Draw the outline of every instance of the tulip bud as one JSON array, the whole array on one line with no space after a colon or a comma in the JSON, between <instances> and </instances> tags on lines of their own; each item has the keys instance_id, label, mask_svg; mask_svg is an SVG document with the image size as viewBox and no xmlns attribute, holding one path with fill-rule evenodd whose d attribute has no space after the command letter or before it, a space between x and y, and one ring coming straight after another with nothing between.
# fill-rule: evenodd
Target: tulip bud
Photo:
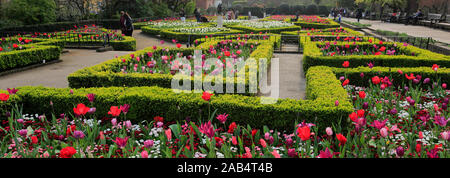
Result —
<instances>
[{"instance_id":1,"label":"tulip bud","mask_svg":"<svg viewBox=\"0 0 450 178\"><path fill-rule=\"evenodd\" d=\"M112 125L115 126L117 125L117 120L115 118L111 120Z\"/></svg>"},{"instance_id":2,"label":"tulip bud","mask_svg":"<svg viewBox=\"0 0 450 178\"><path fill-rule=\"evenodd\" d=\"M327 127L326 130L326 132L328 136L332 136L333 134L332 128L331 127Z\"/></svg>"},{"instance_id":3,"label":"tulip bud","mask_svg":"<svg viewBox=\"0 0 450 178\"><path fill-rule=\"evenodd\" d=\"M72 88L71 90L70 88L70 94L73 94L74 93Z\"/></svg>"},{"instance_id":4,"label":"tulip bud","mask_svg":"<svg viewBox=\"0 0 450 178\"><path fill-rule=\"evenodd\" d=\"M400 157L402 157L404 154L404 148L401 146L399 146L396 150L396 154Z\"/></svg>"},{"instance_id":5,"label":"tulip bud","mask_svg":"<svg viewBox=\"0 0 450 178\"><path fill-rule=\"evenodd\" d=\"M362 107L364 108L362 109L366 109L364 110L368 109L368 103L366 102L364 102Z\"/></svg>"},{"instance_id":6,"label":"tulip bud","mask_svg":"<svg viewBox=\"0 0 450 178\"><path fill-rule=\"evenodd\" d=\"M126 127L129 129L131 129L132 126L131 121L127 120L125 123Z\"/></svg>"},{"instance_id":7,"label":"tulip bud","mask_svg":"<svg viewBox=\"0 0 450 178\"><path fill-rule=\"evenodd\" d=\"M152 140L146 140L145 142L144 140L144 145L146 148L150 148L151 147L154 145L154 141Z\"/></svg>"},{"instance_id":8,"label":"tulip bud","mask_svg":"<svg viewBox=\"0 0 450 178\"><path fill-rule=\"evenodd\" d=\"M335 106L338 106L339 105L339 101L337 99L335 102Z\"/></svg>"},{"instance_id":9,"label":"tulip bud","mask_svg":"<svg viewBox=\"0 0 450 178\"><path fill-rule=\"evenodd\" d=\"M447 85L448 84L444 83L442 84L442 88L446 89Z\"/></svg>"},{"instance_id":10,"label":"tulip bud","mask_svg":"<svg viewBox=\"0 0 450 178\"><path fill-rule=\"evenodd\" d=\"M383 138L387 136L388 134L388 132L386 128L381 128L380 131L381 138L382 136Z\"/></svg>"},{"instance_id":11,"label":"tulip bud","mask_svg":"<svg viewBox=\"0 0 450 178\"><path fill-rule=\"evenodd\" d=\"M360 76L362 78L364 78L364 73L361 73Z\"/></svg>"}]
</instances>

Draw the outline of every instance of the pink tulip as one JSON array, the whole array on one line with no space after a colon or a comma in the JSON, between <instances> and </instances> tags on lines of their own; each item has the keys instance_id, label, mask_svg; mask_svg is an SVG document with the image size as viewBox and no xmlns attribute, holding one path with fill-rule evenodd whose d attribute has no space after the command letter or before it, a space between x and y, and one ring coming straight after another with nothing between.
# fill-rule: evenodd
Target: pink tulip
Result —
<instances>
[{"instance_id":1,"label":"pink tulip","mask_svg":"<svg viewBox=\"0 0 450 178\"><path fill-rule=\"evenodd\" d=\"M260 143L264 149L265 147L266 149L267 145L264 139L261 138L260 141Z\"/></svg>"},{"instance_id":2,"label":"pink tulip","mask_svg":"<svg viewBox=\"0 0 450 178\"><path fill-rule=\"evenodd\" d=\"M326 132L328 136L332 136L333 134L332 128L331 127L327 127L326 130Z\"/></svg>"},{"instance_id":3,"label":"pink tulip","mask_svg":"<svg viewBox=\"0 0 450 178\"><path fill-rule=\"evenodd\" d=\"M172 137L172 133L170 128L166 130L165 129L165 133L167 137L168 141L171 141Z\"/></svg>"},{"instance_id":4,"label":"pink tulip","mask_svg":"<svg viewBox=\"0 0 450 178\"><path fill-rule=\"evenodd\" d=\"M232 136L232 143L233 145L237 145L238 144L237 141L236 136Z\"/></svg>"},{"instance_id":5,"label":"pink tulip","mask_svg":"<svg viewBox=\"0 0 450 178\"><path fill-rule=\"evenodd\" d=\"M141 157L144 158L148 158L148 152L144 150L145 151L141 152Z\"/></svg>"},{"instance_id":6,"label":"pink tulip","mask_svg":"<svg viewBox=\"0 0 450 178\"><path fill-rule=\"evenodd\" d=\"M388 132L386 128L381 128L380 131L380 133L383 138L387 136L388 134Z\"/></svg>"}]
</instances>

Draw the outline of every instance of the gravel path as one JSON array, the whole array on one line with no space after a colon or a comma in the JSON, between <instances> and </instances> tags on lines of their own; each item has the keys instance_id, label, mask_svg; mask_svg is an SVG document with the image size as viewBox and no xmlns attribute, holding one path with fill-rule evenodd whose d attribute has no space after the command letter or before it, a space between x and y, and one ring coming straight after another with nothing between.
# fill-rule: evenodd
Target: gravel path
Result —
<instances>
[{"instance_id":1,"label":"gravel path","mask_svg":"<svg viewBox=\"0 0 450 178\"><path fill-rule=\"evenodd\" d=\"M102 62L113 58L116 56L121 56L134 52L132 51L118 51L96 52L95 50L83 49L69 49L69 53L63 53L60 58L62 62L47 65L23 71L2 76L0 76L0 88L2 89L19 87L20 86L44 86L49 87L64 88L68 87L67 75L80 69L98 64ZM137 50L143 49L154 45L161 46L169 46L173 47L176 45L166 40L164 45L160 45L160 39L144 34L139 30L136 30L133 35L137 41Z\"/></svg>"}]
</instances>

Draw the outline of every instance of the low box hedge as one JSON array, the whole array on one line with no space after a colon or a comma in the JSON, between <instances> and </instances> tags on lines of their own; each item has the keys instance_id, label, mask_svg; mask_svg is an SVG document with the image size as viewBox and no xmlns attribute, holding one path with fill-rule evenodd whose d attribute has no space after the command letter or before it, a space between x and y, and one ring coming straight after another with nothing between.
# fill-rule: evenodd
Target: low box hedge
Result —
<instances>
[{"instance_id":1,"label":"low box hedge","mask_svg":"<svg viewBox=\"0 0 450 178\"><path fill-rule=\"evenodd\" d=\"M397 45L398 49L409 54L415 53L415 56L409 55L344 55L324 56L317 45L326 45L326 42L302 42L303 50L303 67L305 71L312 66L321 66L319 65L334 67L342 67L342 63L345 61L349 61L350 67L366 66L371 61L375 66L392 67L411 67L432 66L433 64L437 64L441 66L450 66L450 57L448 56L432 52L431 51L415 47L411 45L403 46L403 43L390 43L385 42L384 45ZM344 44L349 44L350 48L354 48L355 45L362 46L373 46L375 43L364 42L352 43L338 42L336 45L330 44L336 46L343 48Z\"/></svg>"},{"instance_id":2,"label":"low box hedge","mask_svg":"<svg viewBox=\"0 0 450 178\"><path fill-rule=\"evenodd\" d=\"M119 69L123 58L127 61L131 61L131 53L111 60L109 60L97 65L79 70L73 73L68 76L69 86L73 88L90 87L126 86L130 87L135 86L158 86L166 88L171 88L171 83L173 76L170 74L162 74L156 73L152 74L146 73L133 73L125 74L118 72L113 72L118 69ZM259 40L249 40L248 43L259 43L255 50L250 54L250 58L259 59L264 58L268 59L269 65L273 54L273 48L275 44L275 41L280 39L272 36L270 39L258 41ZM211 40L200 45L195 48L171 48L169 51L174 54L178 53L182 53L186 55L193 54L195 49L203 49L205 53L209 46L217 44L220 41ZM133 53L134 56L138 56L145 55L149 52L155 53L161 50L161 48L155 49L151 48L147 48ZM246 91L248 91L248 75L246 75L246 79L238 79L236 76L234 83L235 89L240 82L245 82ZM258 67L256 66L246 66L249 67ZM191 77L191 81L193 82L193 77ZM226 79L224 76L224 85ZM211 84L215 84L213 80ZM246 92L247 95L251 93ZM192 87L194 87L192 82Z\"/></svg>"},{"instance_id":3,"label":"low box hedge","mask_svg":"<svg viewBox=\"0 0 450 178\"><path fill-rule=\"evenodd\" d=\"M345 121L352 109L352 105L349 100L346 92L335 75L329 67L311 67L307 75L307 94L308 100L280 99L274 104L261 104L261 98L248 96L226 94L213 96L209 102L203 100L200 93L174 93L172 89L157 87L128 87L90 88L74 89L72 95L68 88L24 87L20 87L14 99L24 105L24 113L50 114L52 112L58 115L62 113L71 114L74 107L77 103L83 103L90 107L96 107L96 118L106 117L110 107L125 104L132 105L125 118L136 121L149 120L156 116L163 116L165 121L182 121L187 117L196 118L200 115L204 120L208 114L208 104L211 108L211 112L217 109L217 114L227 113L229 121L249 125L260 128L265 125L271 128L280 129L292 129L294 123L303 121L316 123L320 126L326 127L332 124L338 124L340 117ZM95 100L91 105L85 95L89 93L95 93ZM335 106L335 100L339 100L339 106Z\"/></svg>"},{"instance_id":4,"label":"low box hedge","mask_svg":"<svg viewBox=\"0 0 450 178\"><path fill-rule=\"evenodd\" d=\"M339 28L327 28L323 29L305 30L296 31L286 32L282 32L281 34L291 35L295 35L308 36L308 34L311 36L315 35L332 36L338 36L336 35L343 36L360 36L364 35L363 33L353 30L349 28L337 27Z\"/></svg>"},{"instance_id":5,"label":"low box hedge","mask_svg":"<svg viewBox=\"0 0 450 178\"><path fill-rule=\"evenodd\" d=\"M30 44L20 45L23 49L19 50L15 50L7 52L0 52L0 72L2 72L31 65L34 64L43 63L43 61L47 62L59 59L63 46L64 48L64 43L58 40L33 39L33 43ZM17 38L11 38L11 40L17 40Z\"/></svg>"}]
</instances>

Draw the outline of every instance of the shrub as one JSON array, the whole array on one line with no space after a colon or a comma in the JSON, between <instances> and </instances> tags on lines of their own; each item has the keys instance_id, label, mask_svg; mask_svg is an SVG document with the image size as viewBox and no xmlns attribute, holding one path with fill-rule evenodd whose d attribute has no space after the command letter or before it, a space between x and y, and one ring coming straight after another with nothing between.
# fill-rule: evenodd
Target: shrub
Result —
<instances>
[{"instance_id":1,"label":"shrub","mask_svg":"<svg viewBox=\"0 0 450 178\"><path fill-rule=\"evenodd\" d=\"M131 87L87 88L74 89L71 95L68 88L20 87L15 99L23 104L26 113L49 113L53 111L57 114L69 111L78 103L88 103L87 94L93 92L96 96L94 103L97 114L101 113L106 116L110 106L130 103L131 107L127 115L127 119L138 121L145 120L150 120L155 116L162 116L167 121L181 121L187 117L200 116L205 119L208 115L208 104L213 112L216 108L218 113L228 113L230 122L244 123L256 127L270 126L275 129L285 129L290 130L297 120L318 123L322 126L328 126L332 124L345 124L347 115L352 112L352 105L349 100L346 92L330 68L322 66L310 68L307 75L307 92L308 100L280 99L274 104L260 104L261 98L247 96L226 94L213 96L209 103L203 100L200 93L174 93L172 89L156 87ZM339 106L335 106L335 100L339 100ZM336 118L344 118L342 121Z\"/></svg>"},{"instance_id":2,"label":"shrub","mask_svg":"<svg viewBox=\"0 0 450 178\"><path fill-rule=\"evenodd\" d=\"M334 67L342 67L342 63L345 61L349 61L351 67L366 66L368 62L372 62L375 66L392 67L409 67L432 66L433 64L437 64L443 66L450 66L450 57L412 46L411 45L405 46L401 43L383 43L386 45L397 45L397 49L406 53L406 54L410 54L414 53L416 55L346 55L324 56L320 50L317 45L325 45L325 42L304 42L302 44L304 51L304 61L303 66L306 71L309 67L318 65L322 65ZM375 44L367 42L360 42L362 43L350 44L348 45L353 49L356 45L361 46L371 46ZM332 44L331 46L338 46L343 48L345 43L339 41L336 45Z\"/></svg>"},{"instance_id":3,"label":"shrub","mask_svg":"<svg viewBox=\"0 0 450 178\"><path fill-rule=\"evenodd\" d=\"M58 60L63 47L64 47L64 43L57 40L53 40L33 39L34 43L31 44L21 45L23 49L21 50L15 50L7 52L0 52L0 72L2 72L13 69L23 67L34 64L41 63L45 60L47 62L54 60ZM15 37L10 40L17 40Z\"/></svg>"}]
</instances>

